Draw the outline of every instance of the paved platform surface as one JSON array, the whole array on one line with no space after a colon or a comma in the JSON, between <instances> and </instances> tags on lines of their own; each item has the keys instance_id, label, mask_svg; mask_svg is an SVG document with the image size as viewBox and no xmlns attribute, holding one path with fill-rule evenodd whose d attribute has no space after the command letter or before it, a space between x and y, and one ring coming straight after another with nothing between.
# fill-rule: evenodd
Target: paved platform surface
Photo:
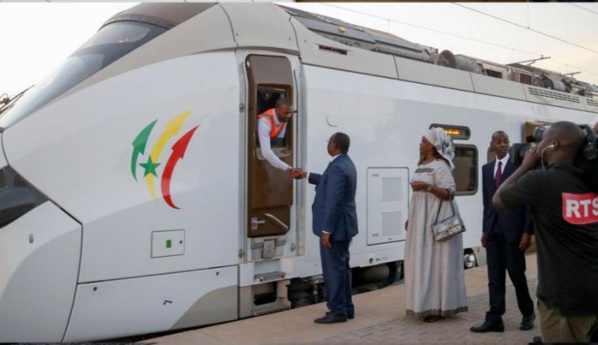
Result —
<instances>
[{"instance_id":1,"label":"paved platform surface","mask_svg":"<svg viewBox=\"0 0 598 345\"><path fill-rule=\"evenodd\" d=\"M505 325L505 332L480 334L470 332L468 328L482 323L488 306L487 275L486 266L465 270L466 284L469 303L469 311L434 323L425 323L418 319L405 316L405 285L396 285L379 290L355 295L356 314L355 319L342 323L324 325L316 324L312 321L324 314L326 307L323 303L258 317L207 327L146 340L139 342L146 345L221 344L398 344L432 343L461 344L523 344L532 343L533 337L539 335L539 322L531 331L522 331L518 329L521 317L512 285L507 277L507 311L503 318ZM527 259L527 275L530 292L534 300L537 281L536 254L528 254Z\"/></svg>"}]
</instances>

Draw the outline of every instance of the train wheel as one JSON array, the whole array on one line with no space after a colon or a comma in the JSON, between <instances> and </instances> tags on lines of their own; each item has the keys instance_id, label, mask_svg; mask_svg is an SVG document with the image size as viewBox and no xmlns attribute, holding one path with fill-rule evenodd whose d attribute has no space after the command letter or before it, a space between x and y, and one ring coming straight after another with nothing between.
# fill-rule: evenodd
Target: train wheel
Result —
<instances>
[{"instance_id":1,"label":"train wheel","mask_svg":"<svg viewBox=\"0 0 598 345\"><path fill-rule=\"evenodd\" d=\"M469 269L477 266L477 260L475 254L472 252L469 251L464 254L464 265L465 269Z\"/></svg>"}]
</instances>

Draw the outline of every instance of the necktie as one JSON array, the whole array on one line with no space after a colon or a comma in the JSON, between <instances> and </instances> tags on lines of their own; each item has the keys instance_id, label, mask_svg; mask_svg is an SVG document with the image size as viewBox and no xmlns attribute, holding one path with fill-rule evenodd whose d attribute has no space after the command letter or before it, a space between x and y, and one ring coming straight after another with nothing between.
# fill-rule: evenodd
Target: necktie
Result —
<instances>
[{"instance_id":1,"label":"necktie","mask_svg":"<svg viewBox=\"0 0 598 345\"><path fill-rule=\"evenodd\" d=\"M496 188L498 188L501 182L502 172L502 162L500 161L499 160L497 169L494 180Z\"/></svg>"}]
</instances>

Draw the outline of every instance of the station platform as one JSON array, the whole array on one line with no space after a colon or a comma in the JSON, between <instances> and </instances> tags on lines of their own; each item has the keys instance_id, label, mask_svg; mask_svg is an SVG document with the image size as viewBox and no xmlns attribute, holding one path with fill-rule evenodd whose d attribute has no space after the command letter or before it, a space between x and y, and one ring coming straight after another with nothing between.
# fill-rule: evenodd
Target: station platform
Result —
<instances>
[{"instance_id":1,"label":"station platform","mask_svg":"<svg viewBox=\"0 0 598 345\"><path fill-rule=\"evenodd\" d=\"M532 343L534 336L540 336L539 323L537 319L533 329L528 331L519 331L519 324L522 317L517 307L514 289L507 277L506 313L503 317L506 332L500 333L493 332L482 334L469 332L470 327L481 324L488 308L487 266L479 266L465 271L466 286L469 304L469 311L434 323L426 323L419 319L405 316L405 285L396 285L353 296L356 309L355 318L344 323L326 324L315 324L313 320L323 315L326 310L325 302L277 313L196 329L142 341L138 343L149 345L217 344L328 344L332 343L375 344L441 343L460 344L523 344ZM530 292L534 300L537 281L536 254L527 254L527 275Z\"/></svg>"}]
</instances>

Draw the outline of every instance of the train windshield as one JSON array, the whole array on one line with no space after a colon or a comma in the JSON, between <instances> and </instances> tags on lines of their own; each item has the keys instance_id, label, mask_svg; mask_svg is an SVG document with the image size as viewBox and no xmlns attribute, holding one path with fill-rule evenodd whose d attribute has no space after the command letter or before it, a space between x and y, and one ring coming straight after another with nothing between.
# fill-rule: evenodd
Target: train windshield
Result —
<instances>
[{"instance_id":1,"label":"train windshield","mask_svg":"<svg viewBox=\"0 0 598 345\"><path fill-rule=\"evenodd\" d=\"M61 65L35 86L7 112L0 119L0 127L5 129L34 112L58 97L73 87L123 56L166 31L166 28L152 24L132 21L117 21L109 24L100 29L92 38L85 43L64 61Z\"/></svg>"}]
</instances>

